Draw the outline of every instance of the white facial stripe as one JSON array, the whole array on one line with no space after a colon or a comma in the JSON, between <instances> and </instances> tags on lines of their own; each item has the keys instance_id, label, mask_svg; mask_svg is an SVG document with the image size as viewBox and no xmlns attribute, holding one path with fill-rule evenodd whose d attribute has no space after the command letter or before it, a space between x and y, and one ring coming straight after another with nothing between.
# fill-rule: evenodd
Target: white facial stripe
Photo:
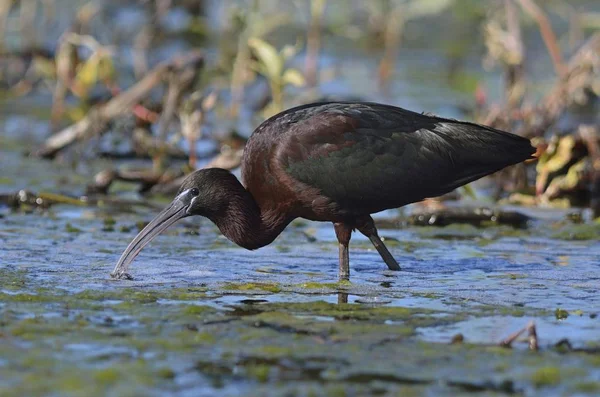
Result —
<instances>
[{"instance_id":1,"label":"white facial stripe","mask_svg":"<svg viewBox=\"0 0 600 397\"><path fill-rule=\"evenodd\" d=\"M190 212L194 206L195 202L198 198L198 196L196 196L191 199L190 204L186 211L187 214L190 215L191 215Z\"/></svg>"},{"instance_id":2,"label":"white facial stripe","mask_svg":"<svg viewBox=\"0 0 600 397\"><path fill-rule=\"evenodd\" d=\"M191 196L191 190L192 190L191 188L184 191L177 196L176 196L175 200L185 200L190 194Z\"/></svg>"}]
</instances>

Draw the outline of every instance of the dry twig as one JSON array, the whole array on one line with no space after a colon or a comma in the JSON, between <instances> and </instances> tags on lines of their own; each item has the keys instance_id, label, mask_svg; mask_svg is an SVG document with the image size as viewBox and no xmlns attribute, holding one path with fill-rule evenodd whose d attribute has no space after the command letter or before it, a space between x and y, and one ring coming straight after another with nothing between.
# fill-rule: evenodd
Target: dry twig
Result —
<instances>
[{"instance_id":1,"label":"dry twig","mask_svg":"<svg viewBox=\"0 0 600 397\"><path fill-rule=\"evenodd\" d=\"M507 107L498 107L489 109L487 115L479 122L499 129L514 130L513 123L522 122L520 127L514 132L525 137L540 136L553 125L568 106L581 100L586 91L593 87L595 74L600 66L600 33L596 33L589 38L571 58L567 66L567 70L545 97L538 106L524 106L519 109L512 110Z\"/></svg>"},{"instance_id":2,"label":"dry twig","mask_svg":"<svg viewBox=\"0 0 600 397\"><path fill-rule=\"evenodd\" d=\"M535 19L538 25L544 42L552 59L557 76L562 76L567 71L563 61L559 45L548 18L541 8L532 0L518 0L521 6L531 17Z\"/></svg>"},{"instance_id":3,"label":"dry twig","mask_svg":"<svg viewBox=\"0 0 600 397\"><path fill-rule=\"evenodd\" d=\"M104 104L93 107L83 119L48 138L43 146L34 154L47 158L52 158L60 151L76 142L95 135L104 133L110 121L117 117L128 113L137 104L142 101L155 86L162 82L166 74L170 71L174 72L181 71L192 65L201 65L204 56L198 51L193 51L185 55L160 64L151 71L141 80L127 90L122 92Z\"/></svg>"},{"instance_id":4,"label":"dry twig","mask_svg":"<svg viewBox=\"0 0 600 397\"><path fill-rule=\"evenodd\" d=\"M500 342L500 346L507 347L512 347L512 343L520 337L523 333L527 331L528 335L529 349L535 351L539 350L537 334L535 323L532 320L529 324L520 330L512 334L507 338Z\"/></svg>"}]
</instances>

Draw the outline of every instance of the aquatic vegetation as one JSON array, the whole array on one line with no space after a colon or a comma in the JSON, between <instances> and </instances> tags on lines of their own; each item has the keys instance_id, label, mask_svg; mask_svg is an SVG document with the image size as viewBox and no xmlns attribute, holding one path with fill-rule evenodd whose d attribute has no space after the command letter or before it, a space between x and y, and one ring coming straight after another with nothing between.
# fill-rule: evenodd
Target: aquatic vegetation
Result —
<instances>
[{"instance_id":1,"label":"aquatic vegetation","mask_svg":"<svg viewBox=\"0 0 600 397\"><path fill-rule=\"evenodd\" d=\"M253 51L257 57L257 61L251 64L252 68L266 77L269 82L273 98L272 103L265 108L264 113L265 117L267 118L283 110L283 91L286 85L291 85L299 87L305 84L304 76L298 70L291 68L285 68L286 61L295 55L298 50L296 47L286 46L279 52L271 45L263 40L252 36L248 41L248 45Z\"/></svg>"},{"instance_id":2,"label":"aquatic vegetation","mask_svg":"<svg viewBox=\"0 0 600 397\"><path fill-rule=\"evenodd\" d=\"M554 233L552 237L559 239L568 240L593 240L597 239L600 235L600 224L594 224L584 224L566 225L560 228L558 231Z\"/></svg>"},{"instance_id":3,"label":"aquatic vegetation","mask_svg":"<svg viewBox=\"0 0 600 397\"><path fill-rule=\"evenodd\" d=\"M558 307L555 311L555 316L557 320L563 320L568 318L569 314L570 313L566 310L559 308Z\"/></svg>"},{"instance_id":4,"label":"aquatic vegetation","mask_svg":"<svg viewBox=\"0 0 600 397\"><path fill-rule=\"evenodd\" d=\"M70 223L67 223L65 226L65 230L69 233L80 233L83 231L79 228L74 226Z\"/></svg>"},{"instance_id":5,"label":"aquatic vegetation","mask_svg":"<svg viewBox=\"0 0 600 397\"><path fill-rule=\"evenodd\" d=\"M225 291L264 291L272 293L277 293L281 291L281 286L274 283L243 283L239 284L233 283L228 283L223 286Z\"/></svg>"},{"instance_id":6,"label":"aquatic vegetation","mask_svg":"<svg viewBox=\"0 0 600 397\"><path fill-rule=\"evenodd\" d=\"M556 367L543 367L536 371L531 376L533 382L536 387L541 387L555 385L559 383L561 379L560 369Z\"/></svg>"}]
</instances>

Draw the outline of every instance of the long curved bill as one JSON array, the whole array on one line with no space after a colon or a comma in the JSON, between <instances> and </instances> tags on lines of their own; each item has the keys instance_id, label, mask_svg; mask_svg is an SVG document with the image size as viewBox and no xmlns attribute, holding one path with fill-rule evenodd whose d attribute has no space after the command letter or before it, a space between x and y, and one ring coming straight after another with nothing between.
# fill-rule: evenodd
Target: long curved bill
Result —
<instances>
[{"instance_id":1,"label":"long curved bill","mask_svg":"<svg viewBox=\"0 0 600 397\"><path fill-rule=\"evenodd\" d=\"M114 278L120 278L133 279L127 272L130 264L145 246L153 240L158 235L173 224L179 220L190 215L188 212L191 202L192 197L188 191L184 191L175 198L171 204L167 207L146 226L138 234L131 242L122 254L111 275Z\"/></svg>"}]
</instances>

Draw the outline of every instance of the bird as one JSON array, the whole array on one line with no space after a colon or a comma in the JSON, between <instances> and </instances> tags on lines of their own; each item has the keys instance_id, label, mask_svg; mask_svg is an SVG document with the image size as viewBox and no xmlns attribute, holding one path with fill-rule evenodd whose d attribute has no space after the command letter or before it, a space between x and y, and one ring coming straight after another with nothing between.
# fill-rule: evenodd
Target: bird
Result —
<instances>
[{"instance_id":1,"label":"bird","mask_svg":"<svg viewBox=\"0 0 600 397\"><path fill-rule=\"evenodd\" d=\"M399 265L379 236L371 214L446 194L461 186L507 167L535 157L536 150L526 138L483 125L415 112L391 105L368 102L320 102L293 107L271 117L258 126L247 141L241 164L241 181L228 170L217 168L197 169L184 180L174 200L135 237L123 252L111 275L115 278L132 278L128 271L129 265L144 247L160 233L180 219L196 215L206 217L215 224L223 235L236 244L250 251L269 245L296 218L332 223L339 246L339 280L349 280L349 244L353 231L357 230L369 239L389 269L400 270Z\"/></svg>"}]
</instances>

